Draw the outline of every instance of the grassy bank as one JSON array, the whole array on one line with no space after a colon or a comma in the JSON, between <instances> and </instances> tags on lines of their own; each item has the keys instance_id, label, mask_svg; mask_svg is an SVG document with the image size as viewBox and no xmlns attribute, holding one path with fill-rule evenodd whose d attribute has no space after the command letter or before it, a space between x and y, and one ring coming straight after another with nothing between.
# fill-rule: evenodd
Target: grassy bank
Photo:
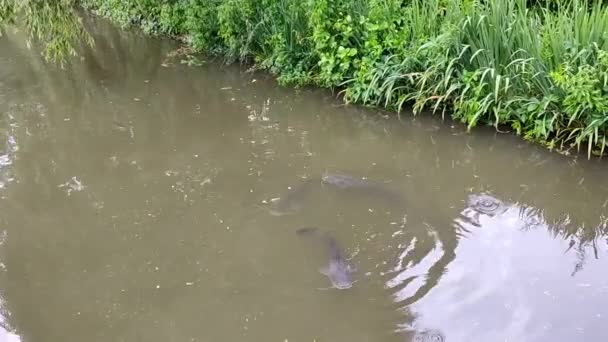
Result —
<instances>
[{"instance_id":1,"label":"grassy bank","mask_svg":"<svg viewBox=\"0 0 608 342\"><path fill-rule=\"evenodd\" d=\"M282 84L302 85L309 84L340 90L346 101L385 107L398 111L412 107L415 112L430 110L466 123L470 128L480 124L494 125L499 129L509 128L526 139L560 149L582 148L589 154L603 154L607 142L608 114L608 9L601 1L581 0L288 0L81 0L80 4L89 10L110 18L123 25L136 25L151 33L183 37L195 50L224 57L229 61L247 61L276 75Z\"/></svg>"}]
</instances>

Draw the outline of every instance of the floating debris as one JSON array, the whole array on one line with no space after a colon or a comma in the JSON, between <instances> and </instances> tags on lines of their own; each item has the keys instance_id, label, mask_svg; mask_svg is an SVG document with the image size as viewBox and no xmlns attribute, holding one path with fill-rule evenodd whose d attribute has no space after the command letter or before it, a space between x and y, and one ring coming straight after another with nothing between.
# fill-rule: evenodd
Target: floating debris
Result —
<instances>
[{"instance_id":1,"label":"floating debris","mask_svg":"<svg viewBox=\"0 0 608 342\"><path fill-rule=\"evenodd\" d=\"M165 173L165 175L169 177L177 175L179 175L179 172L171 170L166 170Z\"/></svg>"},{"instance_id":2,"label":"floating debris","mask_svg":"<svg viewBox=\"0 0 608 342\"><path fill-rule=\"evenodd\" d=\"M85 189L85 187L80 180L78 180L75 176L65 183L58 185L58 188L64 188L69 197L73 191L81 191Z\"/></svg>"},{"instance_id":3,"label":"floating debris","mask_svg":"<svg viewBox=\"0 0 608 342\"><path fill-rule=\"evenodd\" d=\"M0 167L5 166L10 166L12 163L12 161L9 155L7 154L3 154L5 155L0 155Z\"/></svg>"}]
</instances>

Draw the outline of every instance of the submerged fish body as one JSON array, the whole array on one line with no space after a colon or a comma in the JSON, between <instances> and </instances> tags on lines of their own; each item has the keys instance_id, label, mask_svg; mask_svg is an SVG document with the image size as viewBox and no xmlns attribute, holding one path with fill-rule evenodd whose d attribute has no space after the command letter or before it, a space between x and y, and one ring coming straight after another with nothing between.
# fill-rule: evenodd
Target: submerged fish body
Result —
<instances>
[{"instance_id":1,"label":"submerged fish body","mask_svg":"<svg viewBox=\"0 0 608 342\"><path fill-rule=\"evenodd\" d=\"M322 239L327 248L329 259L328 264L319 271L329 278L333 288L340 289L348 289L352 287L354 282L352 278L352 274L354 270L342 253L336 239L332 236L326 233L321 233L317 227L306 227L296 230L297 234L302 235L313 235Z\"/></svg>"},{"instance_id":2,"label":"submerged fish body","mask_svg":"<svg viewBox=\"0 0 608 342\"><path fill-rule=\"evenodd\" d=\"M321 176L321 181L323 185L330 186L342 192L353 193L364 197L369 196L387 201L387 200L396 205L403 206L405 202L404 197L399 193L389 188L386 184L371 180L357 177L346 174L334 173L327 173Z\"/></svg>"},{"instance_id":3,"label":"submerged fish body","mask_svg":"<svg viewBox=\"0 0 608 342\"><path fill-rule=\"evenodd\" d=\"M377 182L345 174L331 173L325 173L321 178L322 183L336 187L340 189L368 189L379 188L381 185Z\"/></svg>"},{"instance_id":4,"label":"submerged fish body","mask_svg":"<svg viewBox=\"0 0 608 342\"><path fill-rule=\"evenodd\" d=\"M350 289L353 285L351 274L353 270L342 254L335 238L328 236L327 240L329 255L329 262L327 266L320 271L327 276L332 284L333 287L339 289Z\"/></svg>"},{"instance_id":5,"label":"submerged fish body","mask_svg":"<svg viewBox=\"0 0 608 342\"><path fill-rule=\"evenodd\" d=\"M311 201L310 197L323 186L337 191L337 193L342 195L347 194L365 200L375 199L371 203L381 203L400 208L404 207L406 203L405 198L399 193L391 189L385 184L376 181L360 178L346 174L334 173L327 173L319 177L312 177L290 190L280 197L277 201L273 203L270 209L270 214L274 216L282 216L296 213L303 209L306 203Z\"/></svg>"},{"instance_id":6,"label":"submerged fish body","mask_svg":"<svg viewBox=\"0 0 608 342\"><path fill-rule=\"evenodd\" d=\"M270 215L279 216L293 214L301 210L305 201L306 201L313 191L319 184L319 178L310 178L305 181L294 189L292 189L283 196L274 204L270 210Z\"/></svg>"}]
</instances>

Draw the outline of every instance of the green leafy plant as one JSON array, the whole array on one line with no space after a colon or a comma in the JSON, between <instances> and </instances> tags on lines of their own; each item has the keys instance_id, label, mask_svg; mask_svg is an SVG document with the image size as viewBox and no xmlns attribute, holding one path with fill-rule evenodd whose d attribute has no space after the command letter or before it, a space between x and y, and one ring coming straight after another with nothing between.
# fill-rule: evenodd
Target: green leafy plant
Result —
<instances>
[{"instance_id":1,"label":"green leafy plant","mask_svg":"<svg viewBox=\"0 0 608 342\"><path fill-rule=\"evenodd\" d=\"M608 123L608 6L599 0L239 0L65 0L56 2L0 0L0 23L18 24L18 17L29 29L31 36L47 43L47 57L58 57L61 51L74 52L71 44L86 35L72 9L77 4L126 26L137 25L152 34L163 34L183 38L194 51L224 57L227 62L239 61L273 73L281 84L316 85L339 90L345 101L389 108L400 113L405 108L412 108L415 114L428 111L463 122L470 129L479 125L491 125L499 130L510 129L525 139L563 150L584 147L588 155L604 153Z\"/></svg>"}]
</instances>

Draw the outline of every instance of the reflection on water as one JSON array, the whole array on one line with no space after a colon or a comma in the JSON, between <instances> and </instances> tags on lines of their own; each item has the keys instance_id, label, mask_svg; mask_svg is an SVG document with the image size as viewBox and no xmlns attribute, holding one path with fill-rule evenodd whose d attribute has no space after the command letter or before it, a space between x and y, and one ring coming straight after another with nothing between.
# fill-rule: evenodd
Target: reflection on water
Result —
<instances>
[{"instance_id":1,"label":"reflection on water","mask_svg":"<svg viewBox=\"0 0 608 342\"><path fill-rule=\"evenodd\" d=\"M600 255L606 256L608 246L589 241L580 244L570 242L562 237L569 227L568 222L550 224L545 221L542 210L513 203L509 204L486 194L472 194L469 198L461 216L455 220L455 228L462 231L461 239L455 253L457 257L450 265L442 280L431 292L407 308L416 318L413 323L404 325L403 330L422 329L429 327L439 328L449 341L469 341L473 340L494 341L502 340L525 341L551 341L558 335L560 340L601 340L603 326L607 311L608 280L601 271ZM580 255L592 254L598 262L589 264L590 270L584 270ZM579 246L577 253L567 253L575 244ZM559 239L548 240L547 233L552 234ZM568 271L572 264L578 273ZM401 301L401 294L396 292L396 299Z\"/></svg>"},{"instance_id":2,"label":"reflection on water","mask_svg":"<svg viewBox=\"0 0 608 342\"><path fill-rule=\"evenodd\" d=\"M20 336L15 333L15 329L11 325L9 321L10 315L10 311L6 310L5 301L0 291L0 341L13 342L21 342ZM6 241L6 231L2 231L0 235L0 251ZM6 272L6 265L0 260L0 272Z\"/></svg>"},{"instance_id":3,"label":"reflection on water","mask_svg":"<svg viewBox=\"0 0 608 342\"><path fill-rule=\"evenodd\" d=\"M0 177L0 189L4 189L8 183L14 180L11 171L11 166L19 149L14 133L14 131L17 125L13 121L14 118L8 113L3 116L4 119L2 123L3 128L0 132L2 133L2 139L4 142L4 148L0 153Z\"/></svg>"},{"instance_id":4,"label":"reflection on water","mask_svg":"<svg viewBox=\"0 0 608 342\"><path fill-rule=\"evenodd\" d=\"M481 129L469 136L461 127L426 117L401 121L359 108L343 106L322 91L279 89L269 77L219 65L188 67L166 57L176 46L171 42L148 39L136 33L121 32L104 23L88 22L97 36L96 50L84 50L85 59L73 61L66 71L53 68L25 46L19 32L0 38L0 208L0 223L7 239L0 247L0 340L31 341L505 341L602 340L608 301L606 207L608 195L603 162L568 159L528 145L516 138ZM319 226L334 238L356 268L354 286L345 290L318 290L328 285L319 268L327 264L327 252L295 235L297 227Z\"/></svg>"},{"instance_id":5,"label":"reflection on water","mask_svg":"<svg viewBox=\"0 0 608 342\"><path fill-rule=\"evenodd\" d=\"M9 184L15 180L12 170L12 166L15 160L19 147L15 135L15 130L19 127L14 121L14 117L9 113L5 113L2 117L2 125L0 129L1 137L0 139L5 142L3 150L0 153L0 191L4 191ZM15 334L13 329L9 321L10 316L10 312L6 309L2 291L0 288L0 341L15 342L21 341L19 336ZM6 229L0 232L0 253L2 249L6 242ZM0 273L6 273L6 265L0 255ZM5 229L5 222L0 218L0 229ZM0 197L4 199L4 194L0 193Z\"/></svg>"}]
</instances>

